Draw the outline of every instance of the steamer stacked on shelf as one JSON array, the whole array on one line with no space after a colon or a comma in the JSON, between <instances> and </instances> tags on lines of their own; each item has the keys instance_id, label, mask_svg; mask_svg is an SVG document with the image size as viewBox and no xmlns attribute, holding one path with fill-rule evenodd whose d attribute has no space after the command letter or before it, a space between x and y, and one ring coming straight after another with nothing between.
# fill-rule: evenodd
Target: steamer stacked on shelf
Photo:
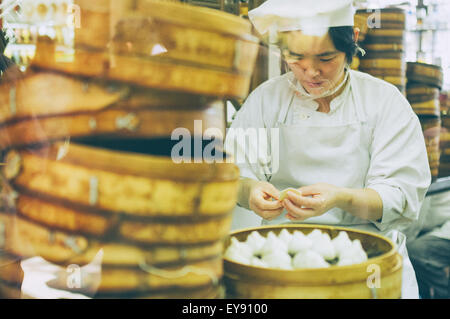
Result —
<instances>
[{"instance_id":1,"label":"steamer stacked on shelf","mask_svg":"<svg viewBox=\"0 0 450 319\"><path fill-rule=\"evenodd\" d=\"M439 170L440 146L441 117L440 114L441 109L439 99L443 81L443 74L442 70L439 66L421 63L408 62L407 67L407 76L408 80L407 97L415 112L418 115L421 122L426 142L432 177L437 180Z\"/></svg>"},{"instance_id":2,"label":"steamer stacked on shelf","mask_svg":"<svg viewBox=\"0 0 450 319\"><path fill-rule=\"evenodd\" d=\"M449 92L442 92L440 100L441 110L442 124L440 138L440 144L441 152L439 173L439 177L445 178L450 176L450 117L449 113L450 107L450 101Z\"/></svg>"},{"instance_id":3,"label":"steamer stacked on shelf","mask_svg":"<svg viewBox=\"0 0 450 319\"><path fill-rule=\"evenodd\" d=\"M394 85L404 94L406 86L406 63L404 50L405 32L405 23L406 15L404 10L399 8L385 8L387 9L365 10L358 10L355 18L356 26L362 28L363 37L359 40L366 52L365 56L360 58L360 63L359 70L370 74L386 81Z\"/></svg>"},{"instance_id":4,"label":"steamer stacked on shelf","mask_svg":"<svg viewBox=\"0 0 450 319\"><path fill-rule=\"evenodd\" d=\"M6 206L0 216L0 242L7 254L0 265L14 265L19 260L38 255L50 262L61 266L61 271L49 285L54 289L69 290L67 265L79 265L82 270L81 286L70 290L100 297L210 298L221 297L222 257L223 240L230 230L231 213L236 201L239 172L237 167L209 141L202 141L202 134L224 133L225 123L222 98L227 97L244 98L248 93L251 73L258 50L258 41L251 36L251 25L243 19L214 10L175 3L148 0L92 1L79 0L82 16L82 29L76 29L74 56L70 59L60 57L51 41L40 41L32 70L18 83L4 83L0 88L1 147L5 150L3 176L9 183L2 188ZM16 266L0 269L1 285L9 291L21 283ZM178 127L186 139L182 150L173 147L180 142L171 140L171 134ZM96 256L101 258L101 273L92 274L88 269L97 261ZM175 149L176 156L180 152L189 163L176 164L172 156Z\"/></svg>"}]
</instances>

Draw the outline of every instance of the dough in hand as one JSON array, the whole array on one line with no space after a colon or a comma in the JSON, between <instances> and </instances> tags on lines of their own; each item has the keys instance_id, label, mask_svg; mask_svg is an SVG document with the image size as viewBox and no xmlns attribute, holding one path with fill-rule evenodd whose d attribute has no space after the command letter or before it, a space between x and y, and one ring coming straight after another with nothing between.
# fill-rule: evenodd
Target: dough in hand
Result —
<instances>
[{"instance_id":1,"label":"dough in hand","mask_svg":"<svg viewBox=\"0 0 450 319\"><path fill-rule=\"evenodd\" d=\"M287 198L288 195L286 194L290 191L300 196L302 196L301 192L299 190L292 188L288 188L280 192L279 199L279 201L282 201Z\"/></svg>"}]
</instances>

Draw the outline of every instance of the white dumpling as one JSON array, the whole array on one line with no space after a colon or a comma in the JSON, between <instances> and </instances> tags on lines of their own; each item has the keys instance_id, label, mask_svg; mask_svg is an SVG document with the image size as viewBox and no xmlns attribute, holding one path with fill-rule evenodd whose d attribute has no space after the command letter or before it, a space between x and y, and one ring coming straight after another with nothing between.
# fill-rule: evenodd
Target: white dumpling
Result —
<instances>
[{"instance_id":1,"label":"white dumpling","mask_svg":"<svg viewBox=\"0 0 450 319\"><path fill-rule=\"evenodd\" d=\"M312 241L312 245L311 249L321 255L324 259L328 260L332 260L336 258L337 254L335 249L332 243L331 244L331 239L329 235L325 233L320 236L315 236L315 237Z\"/></svg>"},{"instance_id":2,"label":"white dumpling","mask_svg":"<svg viewBox=\"0 0 450 319\"><path fill-rule=\"evenodd\" d=\"M294 269L309 268L326 268L330 266L321 255L316 252L311 250L306 250L308 251L304 251L297 253L293 259L292 264Z\"/></svg>"},{"instance_id":3,"label":"white dumpling","mask_svg":"<svg viewBox=\"0 0 450 319\"><path fill-rule=\"evenodd\" d=\"M287 229L283 229L278 236L287 246L291 240L293 236Z\"/></svg>"},{"instance_id":4,"label":"white dumpling","mask_svg":"<svg viewBox=\"0 0 450 319\"><path fill-rule=\"evenodd\" d=\"M308 238L314 241L315 239L320 238L321 238L323 234L322 233L320 230L316 229L315 229L307 235Z\"/></svg>"},{"instance_id":5,"label":"white dumpling","mask_svg":"<svg viewBox=\"0 0 450 319\"><path fill-rule=\"evenodd\" d=\"M295 231L293 234L292 238L288 245L288 251L290 254L294 254L294 255L301 251L304 251L309 249L312 247L312 243L311 239L306 236L300 231Z\"/></svg>"},{"instance_id":6,"label":"white dumpling","mask_svg":"<svg viewBox=\"0 0 450 319\"><path fill-rule=\"evenodd\" d=\"M251 248L243 242L240 242L234 237L231 238L231 243L227 249L225 253L225 257L237 262L245 264L250 264L251 259L253 256L253 252Z\"/></svg>"},{"instance_id":7,"label":"white dumpling","mask_svg":"<svg viewBox=\"0 0 450 319\"><path fill-rule=\"evenodd\" d=\"M253 250L253 254L256 255L257 255L261 254L261 250L266 240L259 232L255 231L254 231L250 233L250 234L247 238L246 242L245 243Z\"/></svg>"},{"instance_id":8,"label":"white dumpling","mask_svg":"<svg viewBox=\"0 0 450 319\"><path fill-rule=\"evenodd\" d=\"M257 257L253 257L251 260L250 264L253 266L265 268L268 268L268 266L266 262L261 259Z\"/></svg>"},{"instance_id":9,"label":"white dumpling","mask_svg":"<svg viewBox=\"0 0 450 319\"><path fill-rule=\"evenodd\" d=\"M269 233L265 242L260 251L262 256L269 254L275 251L279 251L283 252L287 254L287 245L272 232L269 232Z\"/></svg>"},{"instance_id":10,"label":"white dumpling","mask_svg":"<svg viewBox=\"0 0 450 319\"><path fill-rule=\"evenodd\" d=\"M332 241L332 243L336 251L336 254L339 256L344 252L348 250L352 246L352 242L348 236L347 232L343 231L341 231Z\"/></svg>"},{"instance_id":11,"label":"white dumpling","mask_svg":"<svg viewBox=\"0 0 450 319\"><path fill-rule=\"evenodd\" d=\"M339 257L339 260L337 264L339 266L351 265L361 263L367 261L368 257L362 246L360 241L358 240L354 240L349 248L349 249L342 251L342 252Z\"/></svg>"},{"instance_id":12,"label":"white dumpling","mask_svg":"<svg viewBox=\"0 0 450 319\"><path fill-rule=\"evenodd\" d=\"M288 252L281 251L277 250L279 251L273 251L270 253L263 256L262 260L266 263L269 268L276 268L283 269L287 270L292 269L292 261L290 255L286 253Z\"/></svg>"}]
</instances>

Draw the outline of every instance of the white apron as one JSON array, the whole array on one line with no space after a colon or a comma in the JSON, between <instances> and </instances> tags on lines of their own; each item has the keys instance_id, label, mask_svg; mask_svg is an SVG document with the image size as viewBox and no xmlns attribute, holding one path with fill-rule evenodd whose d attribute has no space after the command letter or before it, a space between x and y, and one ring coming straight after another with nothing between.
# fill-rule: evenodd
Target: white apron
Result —
<instances>
[{"instance_id":1,"label":"white apron","mask_svg":"<svg viewBox=\"0 0 450 319\"><path fill-rule=\"evenodd\" d=\"M312 126L306 121L300 125L289 126L284 124L290 107L296 97L294 92L288 104L282 105L276 125L279 129L280 143L279 142L280 161L279 170L267 178L277 189L282 190L289 187L297 188L322 182L342 187L361 189L365 187L365 180L370 164L369 148L371 144L371 133L364 114L359 106L358 95L346 88L347 98L340 107L353 107L356 115L356 121L332 126ZM407 254L404 235L398 231L382 232L382 234L392 239L399 249L399 253L403 256L403 267L402 298L418 298L418 287L414 270ZM381 233L375 226L368 221L361 219L339 209L335 208L321 216L308 219L302 223L337 225ZM271 221L262 220L262 225L271 225L293 223L285 217L286 209L281 216ZM240 212L235 212L242 215L242 208L238 208ZM353 99L352 103L345 103L349 99ZM355 80L350 76L350 82Z\"/></svg>"}]
</instances>

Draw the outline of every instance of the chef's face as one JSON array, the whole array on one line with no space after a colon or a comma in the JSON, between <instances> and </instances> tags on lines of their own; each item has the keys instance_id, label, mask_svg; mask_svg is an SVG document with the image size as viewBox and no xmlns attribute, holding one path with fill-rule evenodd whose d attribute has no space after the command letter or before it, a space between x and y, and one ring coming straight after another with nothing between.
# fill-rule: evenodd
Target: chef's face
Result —
<instances>
[{"instance_id":1,"label":"chef's face","mask_svg":"<svg viewBox=\"0 0 450 319\"><path fill-rule=\"evenodd\" d=\"M285 33L285 43L282 47L283 55L290 68L299 82L308 93L312 95L319 95L332 89L338 85L343 80L346 63L346 56L344 52L341 52L336 49L328 32L320 36L307 35L299 31Z\"/></svg>"}]
</instances>

